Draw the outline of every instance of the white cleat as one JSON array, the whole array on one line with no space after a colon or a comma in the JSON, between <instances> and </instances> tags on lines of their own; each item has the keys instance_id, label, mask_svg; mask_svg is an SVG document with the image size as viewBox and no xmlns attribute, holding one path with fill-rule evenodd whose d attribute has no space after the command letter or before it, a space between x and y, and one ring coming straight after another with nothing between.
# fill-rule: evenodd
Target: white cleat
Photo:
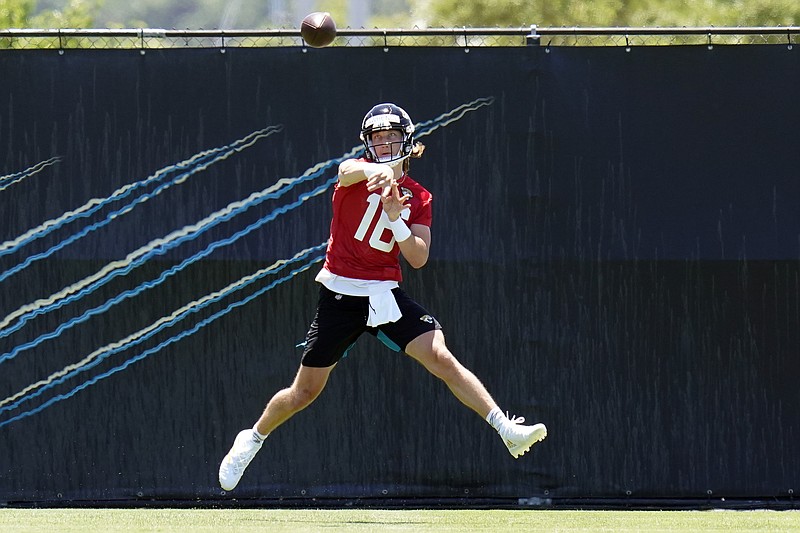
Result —
<instances>
[{"instance_id":1,"label":"white cleat","mask_svg":"<svg viewBox=\"0 0 800 533\"><path fill-rule=\"evenodd\" d=\"M219 471L219 481L220 485L224 490L229 491L233 490L239 482L245 470L262 446L263 442L255 439L252 429L247 429L239 432L234 442L232 447L221 463Z\"/></svg>"},{"instance_id":2,"label":"white cleat","mask_svg":"<svg viewBox=\"0 0 800 533\"><path fill-rule=\"evenodd\" d=\"M531 426L521 425L525 421L524 417L512 417L508 420L512 423L504 425L502 429L498 431L512 456L517 458L523 455L530 449L532 445L543 440L547 435L546 425L539 423Z\"/></svg>"}]
</instances>

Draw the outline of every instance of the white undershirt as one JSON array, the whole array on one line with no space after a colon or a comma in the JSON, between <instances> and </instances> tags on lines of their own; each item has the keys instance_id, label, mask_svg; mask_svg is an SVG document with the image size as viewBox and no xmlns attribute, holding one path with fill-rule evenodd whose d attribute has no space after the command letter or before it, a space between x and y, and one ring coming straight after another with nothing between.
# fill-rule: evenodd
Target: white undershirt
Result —
<instances>
[{"instance_id":1,"label":"white undershirt","mask_svg":"<svg viewBox=\"0 0 800 533\"><path fill-rule=\"evenodd\" d=\"M364 296L369 297L369 309L367 325L372 327L399 320L402 314L391 291L399 286L398 281L388 280L365 280L336 275L323 268L314 279L330 290L337 293L352 296Z\"/></svg>"}]
</instances>

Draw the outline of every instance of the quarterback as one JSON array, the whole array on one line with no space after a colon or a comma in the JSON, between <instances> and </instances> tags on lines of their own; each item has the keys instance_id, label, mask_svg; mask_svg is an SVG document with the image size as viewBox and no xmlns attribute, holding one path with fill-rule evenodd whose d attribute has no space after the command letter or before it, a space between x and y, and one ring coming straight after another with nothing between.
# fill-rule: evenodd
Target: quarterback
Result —
<instances>
[{"instance_id":1,"label":"quarterback","mask_svg":"<svg viewBox=\"0 0 800 533\"><path fill-rule=\"evenodd\" d=\"M397 105L386 103L374 106L363 119L360 134L365 150L364 158L347 160L341 163L333 195L333 213L325 262L315 280L321 284L316 314L307 333L300 367L291 386L276 392L253 427L239 432L219 468L220 486L226 490L233 490L269 434L316 399L324 388L333 369L361 334L368 333L376 336L392 349L403 352L417 361L433 375L442 380L457 399L476 413L495 429L514 458L518 458L548 434L544 424L523 425L524 418L509 417L502 412L480 380L459 362L446 345L441 326L434 316L406 294L399 285L402 280L399 255L413 268L422 268L428 260L431 243L432 195L408 174L410 158L420 158L425 147L413 140L414 126L407 113Z\"/></svg>"}]
</instances>

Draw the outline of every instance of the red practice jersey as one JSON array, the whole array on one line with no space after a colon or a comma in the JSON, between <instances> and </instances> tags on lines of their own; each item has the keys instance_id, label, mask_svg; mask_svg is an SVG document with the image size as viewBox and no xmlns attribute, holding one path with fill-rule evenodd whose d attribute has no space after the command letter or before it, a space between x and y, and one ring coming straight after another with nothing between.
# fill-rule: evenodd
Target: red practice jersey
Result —
<instances>
[{"instance_id":1,"label":"red practice jersey","mask_svg":"<svg viewBox=\"0 0 800 533\"><path fill-rule=\"evenodd\" d=\"M380 191L372 192L367 191L366 180L343 188L337 181L333 194L333 216L330 229L331 233L324 268L336 275L365 280L386 280L403 281L399 261L400 250L388 225L389 220L382 207ZM400 195L409 195L410 213L407 208L401 215L409 227L418 224L430 227L432 219L432 194L405 174L399 183Z\"/></svg>"}]
</instances>

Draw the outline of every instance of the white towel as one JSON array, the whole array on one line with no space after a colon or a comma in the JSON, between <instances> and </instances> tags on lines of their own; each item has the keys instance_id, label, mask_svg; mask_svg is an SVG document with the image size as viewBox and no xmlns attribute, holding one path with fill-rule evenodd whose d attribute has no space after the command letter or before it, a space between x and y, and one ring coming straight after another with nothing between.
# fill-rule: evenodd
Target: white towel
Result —
<instances>
[{"instance_id":1,"label":"white towel","mask_svg":"<svg viewBox=\"0 0 800 533\"><path fill-rule=\"evenodd\" d=\"M360 280L336 275L323 268L315 279L333 292L354 296L363 296L369 298L369 308L367 325L373 327L399 320L402 314L391 290L400 285L395 281Z\"/></svg>"},{"instance_id":2,"label":"white towel","mask_svg":"<svg viewBox=\"0 0 800 533\"><path fill-rule=\"evenodd\" d=\"M402 314L397 304L394 294L390 291L386 291L379 293L369 295L369 311L368 315L367 326L374 327L383 324L396 321L400 319Z\"/></svg>"}]
</instances>

